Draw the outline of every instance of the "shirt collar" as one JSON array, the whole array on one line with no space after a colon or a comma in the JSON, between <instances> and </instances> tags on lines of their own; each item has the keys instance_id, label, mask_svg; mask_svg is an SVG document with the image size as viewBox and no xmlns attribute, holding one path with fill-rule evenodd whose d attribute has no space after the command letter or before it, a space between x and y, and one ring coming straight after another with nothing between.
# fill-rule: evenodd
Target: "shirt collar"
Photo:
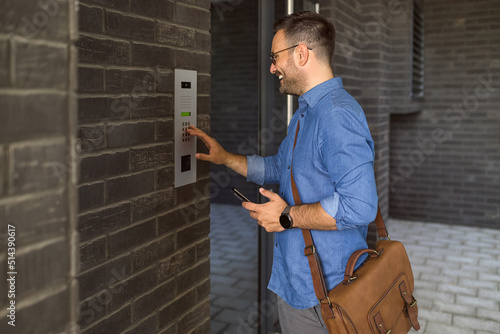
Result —
<instances>
[{"instance_id":1,"label":"shirt collar","mask_svg":"<svg viewBox=\"0 0 500 334\"><path fill-rule=\"evenodd\" d=\"M335 77L328 80L314 87L299 97L298 102L299 100L299 108L302 109L302 108L307 109L304 107L308 106L312 108L327 94L333 90L338 89L343 87L343 83L341 77Z\"/></svg>"}]
</instances>

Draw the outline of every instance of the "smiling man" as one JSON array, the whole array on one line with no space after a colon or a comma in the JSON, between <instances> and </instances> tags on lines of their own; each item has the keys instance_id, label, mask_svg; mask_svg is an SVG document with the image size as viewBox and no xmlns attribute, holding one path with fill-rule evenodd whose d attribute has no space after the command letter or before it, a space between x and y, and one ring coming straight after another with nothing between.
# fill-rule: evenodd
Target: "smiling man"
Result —
<instances>
[{"instance_id":1,"label":"smiling man","mask_svg":"<svg viewBox=\"0 0 500 334\"><path fill-rule=\"evenodd\" d=\"M238 155L225 151L216 141L194 126L187 132L202 139L209 150L209 154L197 154L196 158L225 165L257 184L280 184L280 193L276 194L261 188L260 193L269 199L268 203L260 204L244 202L243 206L249 210L249 214L268 232L276 232L272 275L268 287L278 295L278 310L283 333L328 333L323 321L313 285L308 262L304 254L304 240L300 229L310 229L321 263L327 289L331 289L342 281L348 258L355 250L367 248L366 239L368 224L376 218L378 200L373 169L374 155L374 145L362 108L343 87L342 79L333 75L331 65L335 42L335 31L332 23L315 13L301 12L292 14L276 22L270 57L271 61L270 72L280 80L280 93L299 96L299 106L290 123L287 136L282 142L276 155L267 157ZM292 172L303 205L295 205L292 192Z\"/></svg>"}]
</instances>

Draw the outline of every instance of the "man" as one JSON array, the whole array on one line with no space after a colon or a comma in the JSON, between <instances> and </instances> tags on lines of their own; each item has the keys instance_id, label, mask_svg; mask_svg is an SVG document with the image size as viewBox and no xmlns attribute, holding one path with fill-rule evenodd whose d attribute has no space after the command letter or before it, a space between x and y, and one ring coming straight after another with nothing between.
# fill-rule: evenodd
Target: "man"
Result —
<instances>
[{"instance_id":1,"label":"man","mask_svg":"<svg viewBox=\"0 0 500 334\"><path fill-rule=\"evenodd\" d=\"M300 229L310 229L320 258L328 291L340 283L349 257L355 250L366 248L367 225L375 219L378 201L373 169L374 153L373 141L362 108L343 88L341 78L334 78L330 63L334 54L335 30L331 23L319 15L311 12L301 12L292 14L276 22L272 47L270 72L279 78L281 93L299 95L299 106L290 123L287 137L282 141L277 155L268 157L238 155L227 152L212 138L194 127L189 130L190 134L200 137L209 149L209 154L196 154L198 159L225 165L257 184L280 184L280 193L276 194L261 188L260 193L271 201L263 204L244 202L243 205L267 232L276 232L272 275L268 287L278 295L278 310L283 333L327 333L315 293L307 259L304 255L304 240ZM300 195L303 205L294 205L291 184L291 170ZM297 132L296 147L294 143Z\"/></svg>"}]
</instances>

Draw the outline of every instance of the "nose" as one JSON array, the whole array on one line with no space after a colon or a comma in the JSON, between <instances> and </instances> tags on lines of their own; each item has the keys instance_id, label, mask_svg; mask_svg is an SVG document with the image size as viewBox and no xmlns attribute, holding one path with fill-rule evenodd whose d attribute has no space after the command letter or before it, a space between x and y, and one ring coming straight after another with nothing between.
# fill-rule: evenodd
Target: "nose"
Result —
<instances>
[{"instance_id":1,"label":"nose","mask_svg":"<svg viewBox=\"0 0 500 334\"><path fill-rule=\"evenodd\" d=\"M272 61L270 67L270 72L271 74L275 74L276 70L276 67L274 63L273 65Z\"/></svg>"}]
</instances>

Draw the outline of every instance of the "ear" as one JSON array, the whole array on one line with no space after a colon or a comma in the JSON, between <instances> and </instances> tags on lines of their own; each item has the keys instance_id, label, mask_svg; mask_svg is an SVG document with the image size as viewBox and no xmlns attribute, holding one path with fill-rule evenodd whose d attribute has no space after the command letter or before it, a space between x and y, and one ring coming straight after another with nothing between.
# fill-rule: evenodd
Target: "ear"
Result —
<instances>
[{"instance_id":1,"label":"ear","mask_svg":"<svg viewBox=\"0 0 500 334\"><path fill-rule=\"evenodd\" d=\"M297 46L296 50L298 58L298 64L301 66L303 66L308 62L310 54L309 55L309 50L305 44L304 43L300 43L299 46Z\"/></svg>"}]
</instances>

